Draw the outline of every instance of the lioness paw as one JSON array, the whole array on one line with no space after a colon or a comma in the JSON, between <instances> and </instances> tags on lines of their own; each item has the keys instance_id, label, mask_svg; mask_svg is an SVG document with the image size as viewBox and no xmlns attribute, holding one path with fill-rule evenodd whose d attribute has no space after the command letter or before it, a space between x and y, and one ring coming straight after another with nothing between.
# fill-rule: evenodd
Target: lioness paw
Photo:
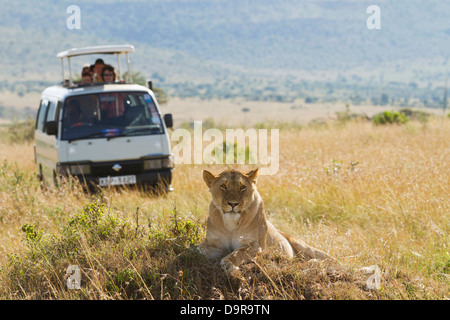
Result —
<instances>
[{"instance_id":1,"label":"lioness paw","mask_svg":"<svg viewBox=\"0 0 450 320\"><path fill-rule=\"evenodd\" d=\"M226 272L227 275L234 279L241 280L239 281L244 281L244 278L239 267L235 265L226 257L221 260L221 265L222 269Z\"/></svg>"},{"instance_id":2,"label":"lioness paw","mask_svg":"<svg viewBox=\"0 0 450 320\"><path fill-rule=\"evenodd\" d=\"M224 257L221 261L220 263L221 267L227 274L231 274L231 273L239 268L232 263L227 257Z\"/></svg>"}]
</instances>

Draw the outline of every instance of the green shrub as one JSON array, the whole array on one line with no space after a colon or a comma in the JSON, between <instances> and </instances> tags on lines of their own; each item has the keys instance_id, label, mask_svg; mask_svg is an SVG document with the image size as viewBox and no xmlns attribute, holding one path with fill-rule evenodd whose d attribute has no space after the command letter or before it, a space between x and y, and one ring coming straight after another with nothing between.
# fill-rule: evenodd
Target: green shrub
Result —
<instances>
[{"instance_id":1,"label":"green shrub","mask_svg":"<svg viewBox=\"0 0 450 320\"><path fill-rule=\"evenodd\" d=\"M149 238L152 242L154 247L157 248L177 252L181 252L186 248L200 244L205 235L205 231L201 225L188 219L180 219L175 215L170 218L170 222L168 225L149 228Z\"/></svg>"},{"instance_id":2,"label":"green shrub","mask_svg":"<svg viewBox=\"0 0 450 320\"><path fill-rule=\"evenodd\" d=\"M375 125L394 124L403 124L409 122L409 118L404 114L399 112L393 111L385 111L379 114L378 114L373 117L373 122Z\"/></svg>"},{"instance_id":3,"label":"green shrub","mask_svg":"<svg viewBox=\"0 0 450 320\"><path fill-rule=\"evenodd\" d=\"M222 148L218 147L215 149L213 151L214 156L218 158L219 161L222 161L222 163L227 163L227 157L230 157L233 163L237 163L238 159L244 160L244 163L256 163L253 154L252 154L249 146L247 144L244 149L243 147L238 145L238 143L222 142ZM234 156L231 158L231 154Z\"/></svg>"},{"instance_id":4,"label":"green shrub","mask_svg":"<svg viewBox=\"0 0 450 320\"><path fill-rule=\"evenodd\" d=\"M119 239L125 236L125 232L131 232L127 222L113 214L107 213L106 205L102 203L100 199L96 199L94 202L84 205L82 213L75 215L68 220L68 225L63 232L67 235L79 235L83 234L89 242L94 245L97 241L106 240L110 237L112 241L118 241L114 239Z\"/></svg>"},{"instance_id":5,"label":"green shrub","mask_svg":"<svg viewBox=\"0 0 450 320\"><path fill-rule=\"evenodd\" d=\"M38 230L36 226L32 224L27 223L23 225L21 229L26 234L26 238L29 243L38 243L42 237L43 233L42 231Z\"/></svg>"},{"instance_id":6,"label":"green shrub","mask_svg":"<svg viewBox=\"0 0 450 320\"><path fill-rule=\"evenodd\" d=\"M32 297L41 299L68 298L85 298L110 297L131 299L167 296L176 299L180 297L191 298L197 293L197 285L201 279L202 270L197 270L199 263L206 268L221 268L217 265L210 265L195 247L201 243L205 235L204 227L197 222L177 216L176 208L172 213L167 224L155 226L134 224L124 219L115 213L103 202L101 197L95 197L85 205L55 232L47 233L37 228L36 224L26 223L21 227L28 247L20 254L9 255L9 265L3 270L6 281L5 286L12 292L17 292L16 298L28 299ZM67 271L69 265L76 265L81 272L81 290L70 290L66 287Z\"/></svg>"}]
</instances>

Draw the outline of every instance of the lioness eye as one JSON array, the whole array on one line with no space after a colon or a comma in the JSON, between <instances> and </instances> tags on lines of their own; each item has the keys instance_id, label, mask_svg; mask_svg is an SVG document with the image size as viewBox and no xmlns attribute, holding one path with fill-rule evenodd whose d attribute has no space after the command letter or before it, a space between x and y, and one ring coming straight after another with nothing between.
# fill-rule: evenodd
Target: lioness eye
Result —
<instances>
[{"instance_id":1,"label":"lioness eye","mask_svg":"<svg viewBox=\"0 0 450 320\"><path fill-rule=\"evenodd\" d=\"M227 189L226 185L221 185L220 188L225 191L227 190Z\"/></svg>"},{"instance_id":2,"label":"lioness eye","mask_svg":"<svg viewBox=\"0 0 450 320\"><path fill-rule=\"evenodd\" d=\"M245 186L241 186L240 189L241 191L245 191L246 189L246 187Z\"/></svg>"}]
</instances>

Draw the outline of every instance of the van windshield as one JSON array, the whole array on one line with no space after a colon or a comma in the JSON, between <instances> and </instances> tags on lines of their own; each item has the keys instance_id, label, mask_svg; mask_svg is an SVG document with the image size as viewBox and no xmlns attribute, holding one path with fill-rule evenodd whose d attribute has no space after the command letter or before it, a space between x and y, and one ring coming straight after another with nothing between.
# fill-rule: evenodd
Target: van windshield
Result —
<instances>
[{"instance_id":1,"label":"van windshield","mask_svg":"<svg viewBox=\"0 0 450 320\"><path fill-rule=\"evenodd\" d=\"M61 139L70 141L83 139L102 138L106 138L110 139L116 137L155 134L159 134L163 132L162 121L154 102L149 94L144 92L110 92L94 94L81 95L68 98L64 103L62 125L62 135Z\"/></svg>"}]
</instances>

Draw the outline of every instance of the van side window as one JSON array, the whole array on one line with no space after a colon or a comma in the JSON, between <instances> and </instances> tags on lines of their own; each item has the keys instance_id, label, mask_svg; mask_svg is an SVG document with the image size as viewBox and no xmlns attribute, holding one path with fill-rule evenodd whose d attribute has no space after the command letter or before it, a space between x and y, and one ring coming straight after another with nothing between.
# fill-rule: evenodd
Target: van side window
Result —
<instances>
[{"instance_id":1,"label":"van side window","mask_svg":"<svg viewBox=\"0 0 450 320\"><path fill-rule=\"evenodd\" d=\"M52 121L56 120L55 119L56 103L53 101L49 101L48 106L47 114L45 122Z\"/></svg>"},{"instance_id":2,"label":"van side window","mask_svg":"<svg viewBox=\"0 0 450 320\"><path fill-rule=\"evenodd\" d=\"M38 118L36 124L36 129L42 131L43 131L44 126L46 117L48 104L48 100L42 100L41 103L38 113Z\"/></svg>"}]
</instances>

